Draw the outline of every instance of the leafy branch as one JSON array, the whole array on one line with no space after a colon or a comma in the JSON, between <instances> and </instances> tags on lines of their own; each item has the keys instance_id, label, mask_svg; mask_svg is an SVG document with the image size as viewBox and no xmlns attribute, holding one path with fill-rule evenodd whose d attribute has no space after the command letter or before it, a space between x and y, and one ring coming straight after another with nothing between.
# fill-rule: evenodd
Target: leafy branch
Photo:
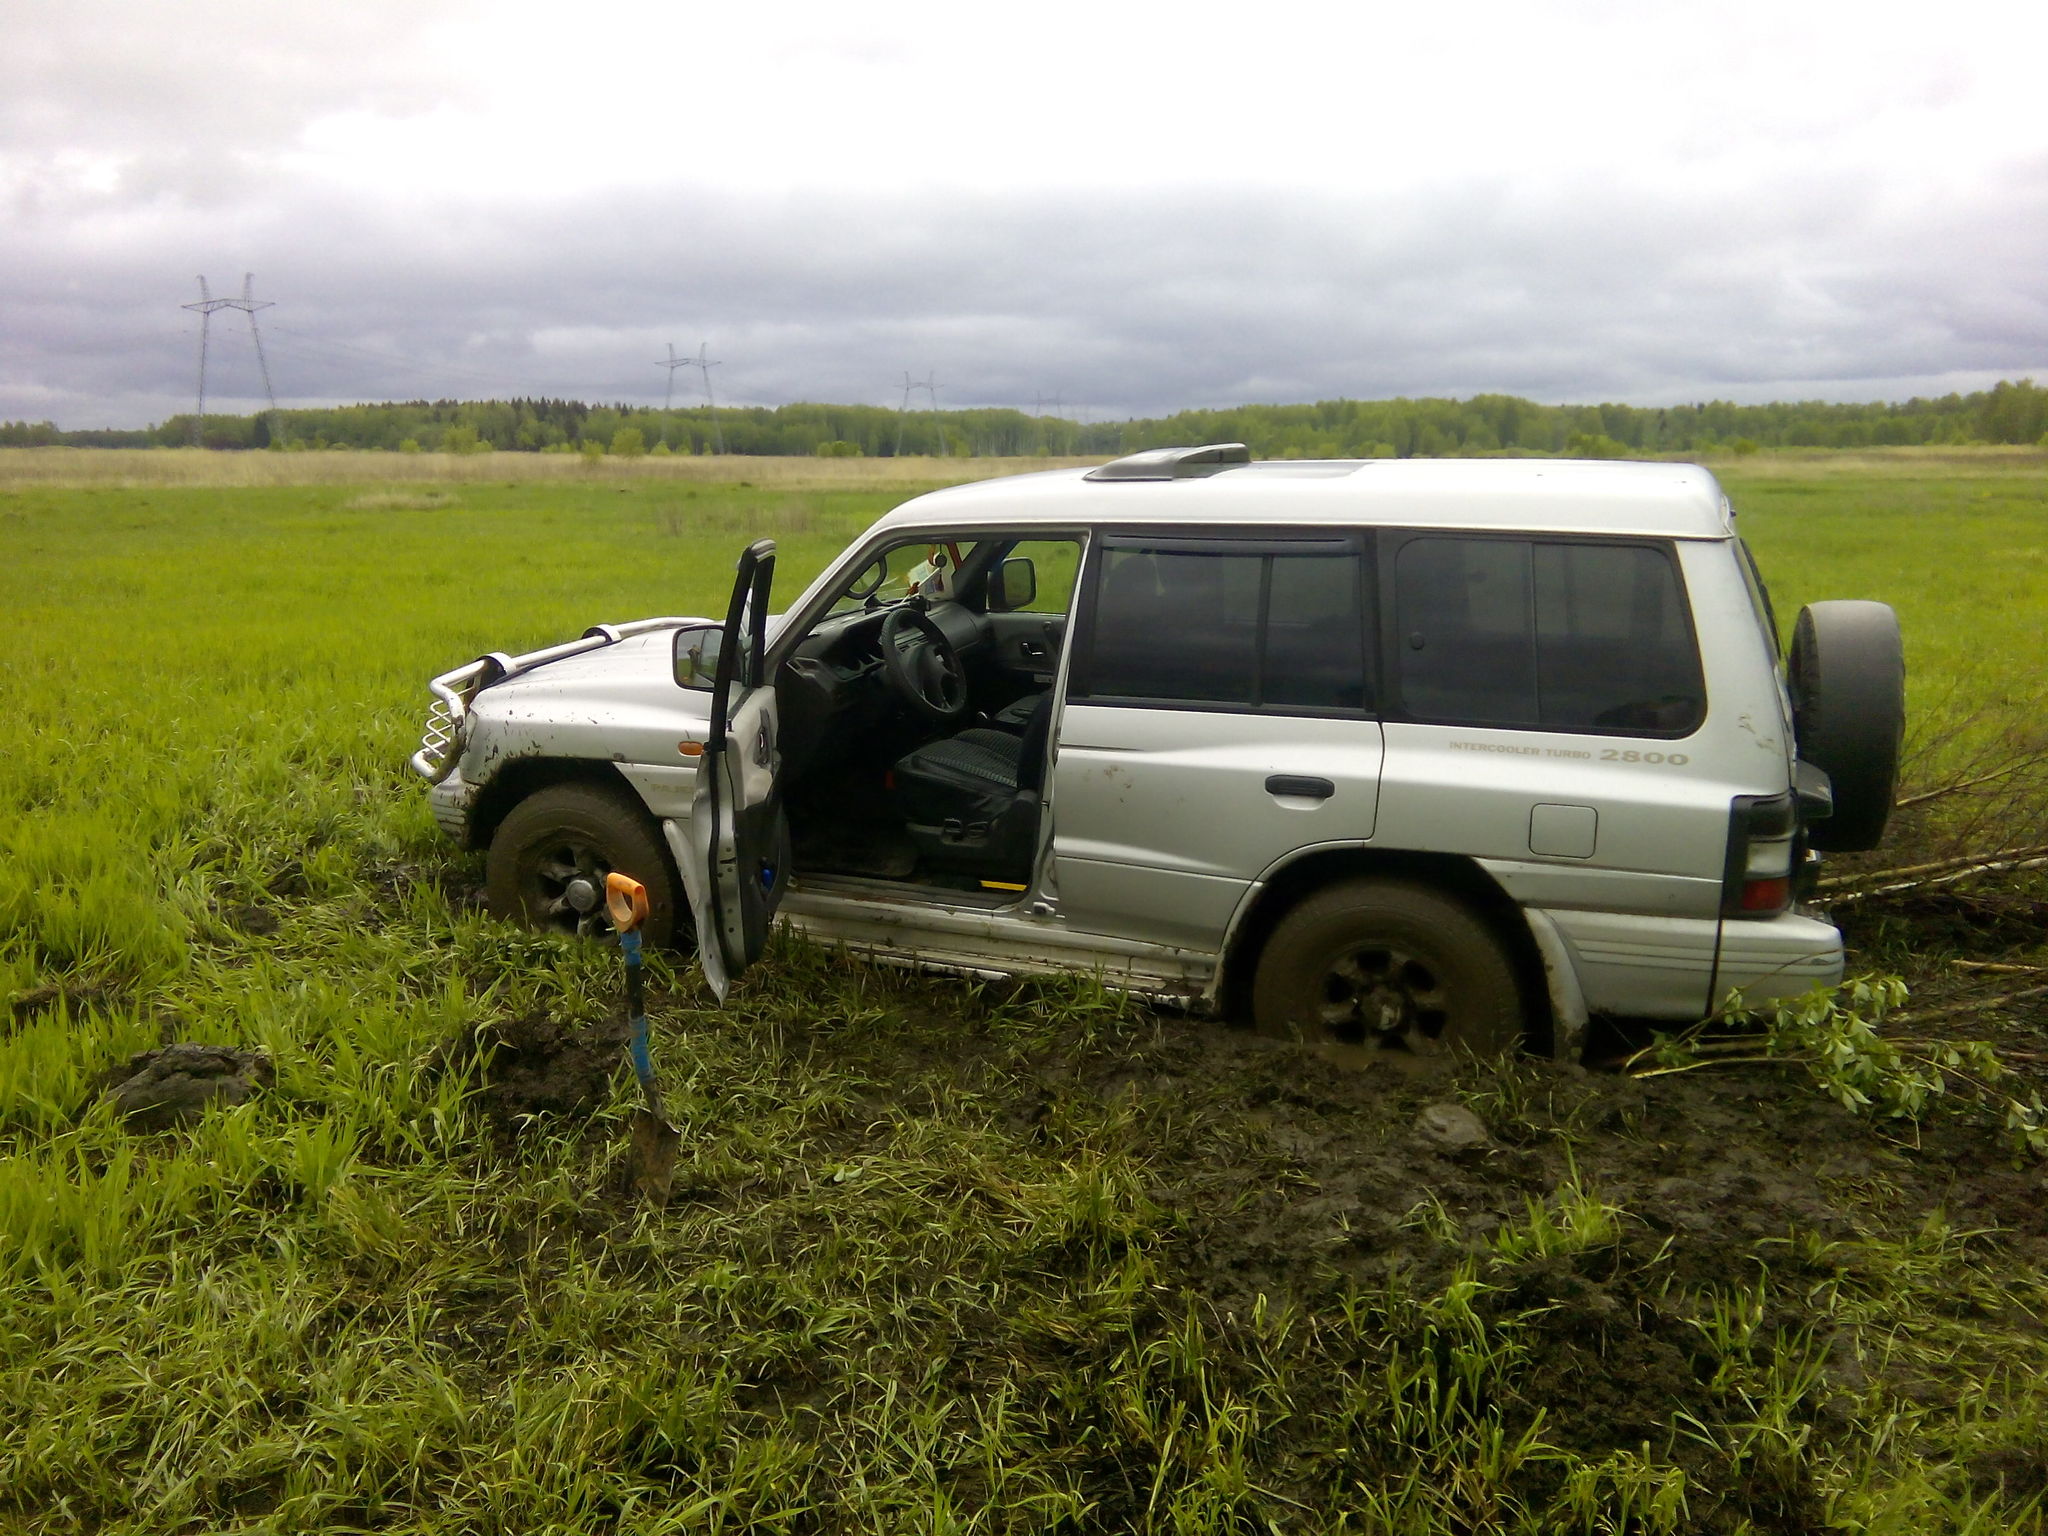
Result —
<instances>
[{"instance_id":1,"label":"leafy branch","mask_svg":"<svg viewBox=\"0 0 2048 1536\"><path fill-rule=\"evenodd\" d=\"M1679 1033L1662 1035L1628 1061L1632 1075L1647 1078L1709 1067L1764 1064L1802 1066L1825 1093L1849 1110L1875 1118L1920 1122L1939 1102L1961 1102L1999 1122L2016 1150L2048 1157L2048 1111L2038 1091L2025 1084L1987 1041L1884 1034L1879 1027L1890 1017L1896 1026L1909 989L1897 976L1854 977L1835 989L1820 988L1766 1013L1742 1008L1738 997L1725 1012Z\"/></svg>"}]
</instances>

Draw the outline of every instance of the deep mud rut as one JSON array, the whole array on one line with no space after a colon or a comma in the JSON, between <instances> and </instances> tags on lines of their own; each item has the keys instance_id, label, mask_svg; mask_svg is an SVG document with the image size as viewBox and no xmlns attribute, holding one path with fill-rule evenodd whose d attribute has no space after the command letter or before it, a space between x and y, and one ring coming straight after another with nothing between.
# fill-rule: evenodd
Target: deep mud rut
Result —
<instances>
[{"instance_id":1,"label":"deep mud rut","mask_svg":"<svg viewBox=\"0 0 2048 1536\"><path fill-rule=\"evenodd\" d=\"M1827 1241L1912 1229L1930 1218L1991 1236L2006 1262L2021 1270L2048 1268L2048 1174L2015 1159L1995 1129L1948 1118L1911 1128L1876 1126L1825 1099L1797 1070L1710 1070L1640 1081L1612 1072L1538 1066L1495 1080L1333 1064L1299 1048L1270 1045L1223 1026L1174 1021L1123 1060L1090 1075L1096 1093L1241 1104L1245 1135L1238 1158L1159 1168L1161 1198L1193 1216L1185 1279L1226 1312L1250 1313L1259 1296L1312 1296L1338 1284L1446 1272L1459 1243L1472 1252L1572 1180L1622 1211L1620 1244L1594 1261L1544 1261L1514 1269L1490 1304L1502 1314L1538 1311L1529 1387L1546 1405L1551 1439L1587 1453L1665 1440L1676 1409L1699 1403L1698 1332L1678 1318L1677 1296L1742 1280L1757 1260L1792 1268L1795 1233ZM1490 1138L1478 1147L1445 1150L1419 1123L1429 1105L1450 1102L1478 1107ZM1846 1348L1830 1365L1856 1386L1860 1367ZM1795 1329L1803 1320L1785 1313L1774 1324Z\"/></svg>"},{"instance_id":2,"label":"deep mud rut","mask_svg":"<svg viewBox=\"0 0 2048 1536\"><path fill-rule=\"evenodd\" d=\"M1649 1446L1685 1465L1691 1455L1675 1421L1726 1419L1701 1342L1698 1298L1772 1274L1761 1327L1778 1338L1814 1334L1824 1386L1814 1397L1815 1432L1864 1433L1848 1416L1882 1353L1801 1298L1844 1283L1855 1262L1832 1257L1931 1230L1960 1233L1994 1276L2048 1272L2048 1170L2018 1159L1999 1128L1963 1113L1936 1113L1919 1125L1863 1118L1832 1103L1798 1067L1716 1067L1640 1080L1616 1070L1523 1061L1506 1070L1345 1062L1211 1021L1141 1012L1114 1030L1019 1053L992 1040L969 1005L951 1015L949 983L885 978L875 983L905 1027L854 1029L774 1003L773 1055L860 1082L859 1111L828 1124L810 1150L857 1158L877 1125L969 1100L1022 1150L1047 1151L1086 1118L1127 1110L1147 1198L1168 1215L1162 1274L1180 1304L1199 1304L1224 1327L1274 1302L1327 1314L1347 1291L1439 1285L1476 1256L1486 1267L1481 1312L1515 1322L1521 1398L1551 1444L1592 1458ZM483 1107L509 1131L523 1114L588 1115L623 1065L617 1032L563 1029L538 1016L500 1027L481 1090ZM1620 1236L1592 1251L1502 1263L1497 1238L1572 1186L1617 1210ZM2048 1445L1989 1452L1968 1468L1974 1486L2019 1497L2048 1488ZM1756 1503L1718 1463L1687 1468L1761 1529L1808 1529L1796 1489ZM688 991L652 1002L658 1036L751 1027L701 1011ZM2000 1022L2000 1048L2048 1058L2048 1009L2035 1006ZM689 1189L683 1198L727 1207L801 1190L792 1182ZM1477 1115L1485 1135L1464 1145L1442 1133L1446 1112ZM1968 1395L1963 1376L1944 1389L1905 1383L1908 1398ZM1319 1389L1308 1372L1298 1386L1305 1405ZM1915 1317L1892 1317L1884 1326L1911 1331Z\"/></svg>"}]
</instances>

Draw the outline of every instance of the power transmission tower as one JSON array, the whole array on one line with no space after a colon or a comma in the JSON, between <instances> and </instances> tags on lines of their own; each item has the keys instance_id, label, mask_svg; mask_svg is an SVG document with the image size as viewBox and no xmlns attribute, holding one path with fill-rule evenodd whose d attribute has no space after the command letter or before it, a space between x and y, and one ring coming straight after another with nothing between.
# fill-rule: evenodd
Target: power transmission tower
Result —
<instances>
[{"instance_id":1,"label":"power transmission tower","mask_svg":"<svg viewBox=\"0 0 2048 1536\"><path fill-rule=\"evenodd\" d=\"M714 451L721 456L724 452L722 433L718 421L715 402L710 379L709 368L720 365L719 360L707 360L708 343L700 343L700 352L694 359L686 358L683 362L698 367L701 373L714 436Z\"/></svg>"},{"instance_id":2,"label":"power transmission tower","mask_svg":"<svg viewBox=\"0 0 2048 1536\"><path fill-rule=\"evenodd\" d=\"M947 450L943 426L938 417L936 374L929 375L925 381L914 381L907 369L904 374L904 391L902 405L899 412L899 426L896 444L896 456L901 458L910 400L913 392L920 389L928 392L931 400L931 411L938 440L938 454L945 457Z\"/></svg>"},{"instance_id":3,"label":"power transmission tower","mask_svg":"<svg viewBox=\"0 0 2048 1536\"><path fill-rule=\"evenodd\" d=\"M204 275L198 277L202 295L201 301L180 307L201 313L202 321L198 389L193 436L194 446L203 446L203 429L205 416L206 375L211 316L215 311L228 308L238 309L248 315L252 339L268 403L268 412L274 430L276 410L275 398L255 316L257 310L273 306L271 301L258 301L253 298L253 274L246 273L240 298L212 298Z\"/></svg>"},{"instance_id":4,"label":"power transmission tower","mask_svg":"<svg viewBox=\"0 0 2048 1536\"><path fill-rule=\"evenodd\" d=\"M914 386L909 371L904 371L904 390L902 403L899 412L899 426L895 449L895 456L901 458L910 396Z\"/></svg>"},{"instance_id":5,"label":"power transmission tower","mask_svg":"<svg viewBox=\"0 0 2048 1536\"><path fill-rule=\"evenodd\" d=\"M940 416L937 395L939 388L935 381L935 373L928 375L927 379L916 386L927 391L930 399L930 413L932 417L937 441L937 454L942 457L950 455L943 421Z\"/></svg>"},{"instance_id":6,"label":"power transmission tower","mask_svg":"<svg viewBox=\"0 0 2048 1536\"><path fill-rule=\"evenodd\" d=\"M668 370L664 407L665 413L672 408L674 374L676 369L686 366L692 366L695 360L687 357L677 358L672 342L667 344L668 357L665 362L657 362L655 366L663 366Z\"/></svg>"},{"instance_id":7,"label":"power transmission tower","mask_svg":"<svg viewBox=\"0 0 2048 1536\"><path fill-rule=\"evenodd\" d=\"M1042 392L1034 397L1034 417L1043 423L1049 404L1053 420L1060 421L1063 404L1063 390L1047 397ZM1042 424L1039 431L1040 452L1046 454L1052 453L1052 435Z\"/></svg>"}]
</instances>

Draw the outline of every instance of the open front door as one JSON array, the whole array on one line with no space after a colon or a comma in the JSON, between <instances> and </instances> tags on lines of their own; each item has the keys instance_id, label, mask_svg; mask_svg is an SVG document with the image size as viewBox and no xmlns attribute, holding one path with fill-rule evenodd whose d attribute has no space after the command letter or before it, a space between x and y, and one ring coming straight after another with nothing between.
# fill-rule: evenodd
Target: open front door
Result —
<instances>
[{"instance_id":1,"label":"open front door","mask_svg":"<svg viewBox=\"0 0 2048 1536\"><path fill-rule=\"evenodd\" d=\"M675 849L695 922L702 971L722 1003L732 982L760 956L788 878L789 838L779 792L780 761L776 699L765 673L765 622L775 559L775 543L762 539L742 553L719 646L708 731L699 762L686 848Z\"/></svg>"}]
</instances>

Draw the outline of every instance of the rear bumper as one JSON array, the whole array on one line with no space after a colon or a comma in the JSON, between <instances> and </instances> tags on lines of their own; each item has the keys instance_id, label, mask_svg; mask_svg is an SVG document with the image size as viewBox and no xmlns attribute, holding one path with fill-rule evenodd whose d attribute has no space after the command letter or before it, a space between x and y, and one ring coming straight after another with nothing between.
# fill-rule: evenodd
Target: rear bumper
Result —
<instances>
[{"instance_id":1,"label":"rear bumper","mask_svg":"<svg viewBox=\"0 0 2048 1536\"><path fill-rule=\"evenodd\" d=\"M1841 935L1831 922L1815 916L1789 912L1767 922L1729 921L1723 925L1716 1003L1717 1007L1729 991L1739 989L1747 1002L1755 1003L1797 997L1817 985L1834 986L1843 979L1844 957Z\"/></svg>"},{"instance_id":2,"label":"rear bumper","mask_svg":"<svg viewBox=\"0 0 2048 1536\"><path fill-rule=\"evenodd\" d=\"M1752 1004L1801 995L1815 986L1839 983L1843 972L1843 950L1839 930L1825 920L1792 912L1764 921L1677 918L1551 909L1545 913L1561 934L1572 958L1589 1012L1686 1021L1702 1018L1736 989Z\"/></svg>"}]
</instances>

